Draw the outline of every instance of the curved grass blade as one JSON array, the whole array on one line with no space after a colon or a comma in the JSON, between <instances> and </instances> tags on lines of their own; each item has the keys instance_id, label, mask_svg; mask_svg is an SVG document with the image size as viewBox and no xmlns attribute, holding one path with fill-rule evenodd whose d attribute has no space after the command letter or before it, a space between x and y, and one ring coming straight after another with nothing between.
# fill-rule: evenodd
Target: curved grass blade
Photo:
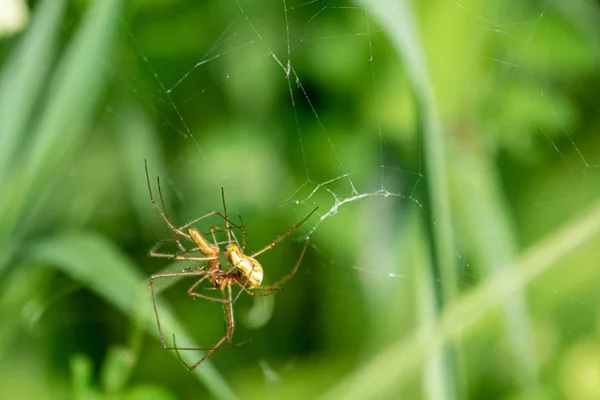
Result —
<instances>
[{"instance_id":1,"label":"curved grass blade","mask_svg":"<svg viewBox=\"0 0 600 400\"><path fill-rule=\"evenodd\" d=\"M68 159L68 155L89 130L94 109L100 98L106 75L106 66L112 55L112 48L120 13L122 0L97 0L91 4L59 61L49 84L43 109L38 112L40 116L26 144L19 149L24 157L13 157L21 163L18 168L12 165L6 167L13 173L7 177L3 195L0 199L0 218L3 222L0 231L0 271L5 268L16 247L15 243L22 232L27 230L27 224L35 220L35 210Z\"/></svg>"},{"instance_id":2,"label":"curved grass blade","mask_svg":"<svg viewBox=\"0 0 600 400\"><path fill-rule=\"evenodd\" d=\"M424 198L425 209L429 211L426 222L431 243L429 250L433 270L431 276L439 279L439 286L431 282L433 289L423 288L437 297L436 302L439 306L428 309L433 313L428 320L439 319L439 314L448 306L456 300L458 293L458 273L455 262L455 249L449 192L445 141L434 91L417 27L417 22L409 2L393 0L360 0L367 8L386 33L397 53L401 57L414 90L419 112L419 136L423 138L424 172L428 178ZM461 397L460 393L465 391L461 377L462 363L459 346L455 343L449 343L441 356L433 356L426 371L428 390L440 394L442 398L451 399Z\"/></svg>"},{"instance_id":3,"label":"curved grass blade","mask_svg":"<svg viewBox=\"0 0 600 400\"><path fill-rule=\"evenodd\" d=\"M35 102L39 99L46 78L56 52L56 40L65 6L65 0L45 0L38 5L34 18L29 28L25 33L15 51L11 56L5 66L0 77L0 187L4 181L9 171L8 167L16 149L20 144L26 132L27 125L31 118Z\"/></svg>"},{"instance_id":4,"label":"curved grass blade","mask_svg":"<svg viewBox=\"0 0 600 400\"><path fill-rule=\"evenodd\" d=\"M535 244L512 265L502 268L501 272L479 285L446 310L434 331L422 333L416 331L408 337L399 340L378 354L372 361L357 372L340 383L323 398L341 399L364 399L381 397L391 388L397 390L406 385L413 379L424 360L441 349L445 343L460 335L465 339L472 331L468 329L498 307L503 306L514 294L523 290L535 279L549 270L561 260L600 234L600 202L597 202L584 214Z\"/></svg>"},{"instance_id":5,"label":"curved grass blade","mask_svg":"<svg viewBox=\"0 0 600 400\"><path fill-rule=\"evenodd\" d=\"M99 236L91 234L80 234L57 237L35 243L24 250L29 260L54 266L75 280L83 284L106 301L114 306L134 321L138 321L153 337L158 338L150 291L146 277L140 274L134 264L111 243ZM192 372L206 387L215 399L235 399L236 397L224 378L207 360L201 367ZM177 340L184 347L199 347L186 333L168 305L160 301L161 321L162 328L178 334ZM199 353L188 354L182 356L196 359ZM171 353L176 357L176 352Z\"/></svg>"}]
</instances>

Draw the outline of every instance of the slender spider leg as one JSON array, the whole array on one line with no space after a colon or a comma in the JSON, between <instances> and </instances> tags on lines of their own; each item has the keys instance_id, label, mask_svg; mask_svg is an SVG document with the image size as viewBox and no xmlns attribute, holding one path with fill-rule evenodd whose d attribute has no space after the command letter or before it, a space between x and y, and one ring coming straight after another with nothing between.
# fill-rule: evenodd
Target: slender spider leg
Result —
<instances>
[{"instance_id":1,"label":"slender spider leg","mask_svg":"<svg viewBox=\"0 0 600 400\"><path fill-rule=\"evenodd\" d=\"M215 235L215 231L223 231L228 229L216 226L210 226L210 233L213 239L213 249L207 240L206 242L204 235L200 233L194 228L190 228L190 233L191 241L198 246L188 249L186 249L181 243L178 238L163 239L157 242L149 251L149 255L153 257L180 260L188 260L198 269L202 269L195 261L212 261L219 260L219 244L224 244L222 242L218 242ZM175 254L158 252L156 251L165 243L172 242L176 242L181 251ZM203 256L188 255L188 254L196 251L202 252ZM235 234L232 233L234 238L235 238ZM246 234L244 229L243 233ZM227 243L231 242L223 242Z\"/></svg>"},{"instance_id":2,"label":"slender spider leg","mask_svg":"<svg viewBox=\"0 0 600 400\"><path fill-rule=\"evenodd\" d=\"M269 292L268 294L264 294L254 293L246 289L246 292L253 296L257 296L275 294L271 291L278 289L277 291L281 290L281 286L295 275L300 266L303 259L309 243L309 238L305 239L305 244L302 251L300 256L296 264L291 273L281 279L277 282L272 285L268 286L255 286L250 289L257 289L264 290Z\"/></svg>"},{"instance_id":3,"label":"slender spider leg","mask_svg":"<svg viewBox=\"0 0 600 400\"><path fill-rule=\"evenodd\" d=\"M149 251L149 256L158 258L162 257L167 258L169 258L173 255L166 253L161 253L157 252L158 248L159 248L165 243L176 241L179 246L181 244L177 238L170 238L168 239L163 239L158 241Z\"/></svg>"},{"instance_id":4,"label":"slender spider leg","mask_svg":"<svg viewBox=\"0 0 600 400\"><path fill-rule=\"evenodd\" d=\"M283 288L273 288L269 289L269 291L265 293L257 293L253 292L248 288L244 288L243 291L253 297L265 297L278 293L283 290L281 289ZM262 289L262 287L252 287L251 289L255 289L257 288ZM262 290L266 290L268 289L264 289Z\"/></svg>"},{"instance_id":5,"label":"slender spider leg","mask_svg":"<svg viewBox=\"0 0 600 400\"><path fill-rule=\"evenodd\" d=\"M225 298L225 291L221 289L224 299L218 299L225 303L224 306L225 313L228 324L225 335L218 341L216 345L211 348L180 348L176 346L175 337L173 333L173 347L167 346L163 336L158 313L155 294L155 289L153 281L155 279L180 276L191 276L206 275L193 285L195 286L203 280L209 277L206 271L194 271L189 272L166 274L160 274L154 275L149 278L152 294L154 310L161 343L165 350L175 350L180 361L191 371L192 371L211 354L216 350L232 348L240 346L252 340L248 339L242 342L231 345L221 346L225 339L230 343L234 328L233 310L231 302L231 288L228 286L228 295L229 299ZM208 352L199 362L192 367L188 366L183 360L179 352L181 350L199 350Z\"/></svg>"},{"instance_id":6,"label":"slender spider leg","mask_svg":"<svg viewBox=\"0 0 600 400\"><path fill-rule=\"evenodd\" d=\"M248 282L246 282L242 287L241 285L241 289L236 296L233 301L234 303L237 301L241 294L245 292L253 297L264 297L269 296L273 294L278 293L283 289L281 288L274 288L269 291L270 292L264 293L255 293L249 290L254 289L258 287L255 287L249 288Z\"/></svg>"},{"instance_id":7,"label":"slender spider leg","mask_svg":"<svg viewBox=\"0 0 600 400\"><path fill-rule=\"evenodd\" d=\"M247 287L249 286L250 282L249 280L246 280L243 285L240 284L241 289L235 297L233 301L233 303L235 303L243 292L248 290Z\"/></svg>"},{"instance_id":8,"label":"slender spider leg","mask_svg":"<svg viewBox=\"0 0 600 400\"><path fill-rule=\"evenodd\" d=\"M179 239L175 238L169 238L160 240L150 249L149 254L150 256L158 258L165 258L181 260L189 258L183 257L187 254L196 251L201 251L201 248L197 246L189 249L184 248L186 247L181 246L182 251L178 253L174 254L168 253L160 253L155 251L165 243L172 242L176 242L180 244ZM220 242L215 242L214 245L217 246L229 243L228 241L224 241ZM211 260L218 258L215 256L210 256L205 258L207 260ZM196 269L201 269L199 266L190 259L190 260L196 267Z\"/></svg>"},{"instance_id":9,"label":"slender spider leg","mask_svg":"<svg viewBox=\"0 0 600 400\"><path fill-rule=\"evenodd\" d=\"M245 249L247 240L247 236L244 224L241 215L239 215L240 222L240 226L235 225L229 220L227 212L224 189L225 188L221 187L222 196L222 200L224 215L226 226L225 230L226 230L228 235L229 243L231 243L231 236L232 232L229 226L230 223L235 227L241 230L243 236L242 253ZM239 248L240 244L234 234L233 236L235 241Z\"/></svg>"},{"instance_id":10,"label":"slender spider leg","mask_svg":"<svg viewBox=\"0 0 600 400\"><path fill-rule=\"evenodd\" d=\"M150 199L153 205L167 225L172 232L177 233L185 237L191 241L191 237L184 232L177 228L172 224L167 216L161 209L157 204L154 198L151 186L147 164L147 160L145 160L145 169L148 187L150 195ZM158 178L157 180L158 185L160 189L160 182ZM161 192L159 188L159 193Z\"/></svg>"},{"instance_id":11,"label":"slender spider leg","mask_svg":"<svg viewBox=\"0 0 600 400\"><path fill-rule=\"evenodd\" d=\"M215 231L222 231L227 229L216 226L210 226L210 232L212 236L214 248L210 248L210 244L205 240L204 235L200 233L194 228L190 228L190 234L193 243L197 244L197 246L189 249L187 249L181 245L180 248L182 251L176 254L166 253L157 253L155 250L166 242L176 241L179 245L180 243L177 238L171 239L165 239L158 241L150 251L150 256L168 258L178 260L190 260L196 267L197 265L192 261L196 260L201 261L211 261L218 260L220 254L218 245L224 242L218 242L215 235ZM192 256L186 256L190 253L197 251L200 252L207 257L205 257L190 255ZM213 255L208 255L210 251ZM201 269L198 266L197 269Z\"/></svg>"},{"instance_id":12,"label":"slender spider leg","mask_svg":"<svg viewBox=\"0 0 600 400\"><path fill-rule=\"evenodd\" d=\"M231 234L235 242L239 246L238 240L234 233L232 232L232 228L237 228L242 232L243 238L243 247L246 243L246 236L247 234L242 220L240 215L241 226L239 226L230 222L227 218L226 221L226 228L224 228L214 225L210 227L211 232L210 232L213 238L215 245L226 243L231 243ZM229 239L225 242L217 242L214 231L226 231ZM231 223L232 227L229 226L229 223Z\"/></svg>"},{"instance_id":13,"label":"slender spider leg","mask_svg":"<svg viewBox=\"0 0 600 400\"><path fill-rule=\"evenodd\" d=\"M226 273L231 274L238 273L237 283L241 285L241 289L236 296L234 301L237 301L243 290L253 297L263 296L267 296L274 293L256 293L251 291L251 289L258 288L270 292L275 290L279 291L281 286L295 275L301 263L307 248L309 239L306 237L306 242L301 254L292 272L271 286L261 286L263 275L263 269L259 262L254 257L254 256L268 250L273 247L301 225L318 209L315 208L301 221L275 240L269 245L254 254L250 256L245 255L235 244L229 244L225 250L225 257L232 268Z\"/></svg>"},{"instance_id":14,"label":"slender spider leg","mask_svg":"<svg viewBox=\"0 0 600 400\"><path fill-rule=\"evenodd\" d=\"M187 260L204 261L208 260L211 261L215 261L219 259L216 257L210 257L190 256L178 256L176 253L175 255L171 255L172 257L170 258L177 260Z\"/></svg>"},{"instance_id":15,"label":"slender spider leg","mask_svg":"<svg viewBox=\"0 0 600 400\"><path fill-rule=\"evenodd\" d=\"M290 229L288 231L281 235L264 248L256 252L249 256L249 257L253 258L272 248L282 240L303 224L318 208L317 206L316 208L311 211L305 218Z\"/></svg>"},{"instance_id":16,"label":"slender spider leg","mask_svg":"<svg viewBox=\"0 0 600 400\"><path fill-rule=\"evenodd\" d=\"M234 318L234 314L232 296L232 289L231 285L227 285L227 296L228 302L223 303L223 307L226 318L228 324L226 328L226 332L228 335L227 339L227 343L231 343L231 341L234 331L235 327Z\"/></svg>"},{"instance_id":17,"label":"slender spider leg","mask_svg":"<svg viewBox=\"0 0 600 400\"><path fill-rule=\"evenodd\" d=\"M226 341L230 342L235 326L233 315L233 309L231 299L231 286L227 286L227 297L229 298L229 302L224 304L225 313L227 318L227 326L225 334L217 342L212 349L208 350L204 355L197 363L190 367L182 358L179 352L177 347L174 347L179 359L186 368L190 371L194 370L203 362L216 350ZM222 294L225 299L225 293L226 291L222 289Z\"/></svg>"},{"instance_id":18,"label":"slender spider leg","mask_svg":"<svg viewBox=\"0 0 600 400\"><path fill-rule=\"evenodd\" d=\"M207 271L207 276L204 277L195 282L188 290L187 293L189 296L202 298L213 301L218 302L224 303L228 303L232 300L228 300L223 298L220 299L215 297L204 295L200 293L194 292L194 289L202 282L206 279L210 277L211 277L214 272L215 271ZM215 289L217 288L212 288Z\"/></svg>"},{"instance_id":19,"label":"slender spider leg","mask_svg":"<svg viewBox=\"0 0 600 400\"><path fill-rule=\"evenodd\" d=\"M199 348L177 347L176 345L175 336L173 333L173 337L174 347L169 348L166 350L175 350L179 351L183 350L186 351L191 351L195 350L200 351L207 351L213 349L211 348ZM249 338L239 343L231 344L219 347L217 350L221 350L226 349L238 347L252 341L252 338Z\"/></svg>"},{"instance_id":20,"label":"slender spider leg","mask_svg":"<svg viewBox=\"0 0 600 400\"><path fill-rule=\"evenodd\" d=\"M195 219L178 228L173 225L166 214L158 205L155 200L151 187L147 163L147 160L145 160L145 167L148 189L149 189L150 199L153 205L168 226L171 231L180 235L191 241L191 237L183 231L185 229L197 222L203 219L214 215L218 215L229 223L231 223L235 228L237 225L228 220L226 217L216 210ZM160 180L157 176L157 184L161 201L164 208L164 202L162 198L162 194L160 184Z\"/></svg>"},{"instance_id":21,"label":"slender spider leg","mask_svg":"<svg viewBox=\"0 0 600 400\"><path fill-rule=\"evenodd\" d=\"M175 273L156 274L149 277L149 282L151 290L154 310L158 329L160 338L163 348L169 349L164 339L159 318L156 300L154 282L155 279L175 277L197 276L206 275L208 272L201 270L192 271Z\"/></svg>"},{"instance_id":22,"label":"slender spider leg","mask_svg":"<svg viewBox=\"0 0 600 400\"><path fill-rule=\"evenodd\" d=\"M247 244L247 235L244 223L240 214L238 217L240 221L240 226L239 228L242 232L243 238L242 247L241 245L242 251L243 252L244 252ZM234 234L234 239L235 239L237 244L239 245L239 244Z\"/></svg>"},{"instance_id":23,"label":"slender spider leg","mask_svg":"<svg viewBox=\"0 0 600 400\"><path fill-rule=\"evenodd\" d=\"M227 211L225 198L224 189L222 186L221 189L222 199L223 209L225 217L226 228L228 231L227 235L228 235L229 242L231 243L231 237L229 229L229 221L227 217ZM238 245L239 247L239 242Z\"/></svg>"},{"instance_id":24,"label":"slender spider leg","mask_svg":"<svg viewBox=\"0 0 600 400\"><path fill-rule=\"evenodd\" d=\"M160 184L159 178L157 176L158 189L160 202L166 218L169 219L167 208L165 203ZM185 248L177 238L176 232L172 231L172 236L176 243L178 247L182 252L186 250ZM197 270L202 269L195 261L191 260L189 261ZM161 255L155 255L155 257L164 257ZM152 257L152 251L155 247L149 252ZM149 179L147 174L148 181ZM146 167L147 170L147 164ZM152 192L151 195L152 198Z\"/></svg>"},{"instance_id":25,"label":"slender spider leg","mask_svg":"<svg viewBox=\"0 0 600 400\"><path fill-rule=\"evenodd\" d=\"M162 208L164 211L166 218L169 219L168 215L168 211L165 203L160 184L157 177L159 196ZM160 240L150 251L149 255L156 257L165 257L164 253L156 253L156 247L160 245L165 242ZM177 238L176 232L172 231L173 240L175 241L178 247L183 253L186 249ZM200 270L202 268L193 260L189 260L196 270ZM200 281L206 278L207 277L203 277ZM156 315L158 321L158 312ZM161 333L161 340L162 338L162 331ZM156 312L156 305L155 310Z\"/></svg>"},{"instance_id":26,"label":"slender spider leg","mask_svg":"<svg viewBox=\"0 0 600 400\"><path fill-rule=\"evenodd\" d=\"M226 228L218 228L221 230L227 230L228 234L229 241L231 242L231 236L230 238L231 230L229 224L245 233L245 228L242 228L234 223L228 219L227 215L226 208L224 201L224 189L222 188L222 196L224 208L224 215L217 211L216 210L190 221L184 225L178 228L179 230L187 228L197 222L201 220L210 216L217 215L226 221ZM237 239L234 234L235 241L237 242ZM158 185L159 189L160 194L160 185ZM159 178L157 176L157 183Z\"/></svg>"},{"instance_id":27,"label":"slender spider leg","mask_svg":"<svg viewBox=\"0 0 600 400\"><path fill-rule=\"evenodd\" d=\"M185 246L182 252L176 254L164 253L160 253L155 251L165 243L174 241L180 244L178 238L173 238L171 239L163 239L159 241L150 249L149 254L151 257L162 258L174 259L179 260L190 260L197 269L201 269L194 261L208 261L218 259L218 256L196 257L192 258L184 257L177 257L182 254L186 254L193 251L199 251L201 248L197 247L190 249L185 249Z\"/></svg>"},{"instance_id":28,"label":"slender spider leg","mask_svg":"<svg viewBox=\"0 0 600 400\"><path fill-rule=\"evenodd\" d=\"M241 289L235 297L233 301L235 303L238 299L243 291L254 297L270 296L271 295L277 293L282 290L281 286L295 275L300 266L308 246L309 239L308 238L305 240L305 244L298 260L296 264L291 273L284 277L274 284L270 286L254 286L249 289L249 281L245 281L244 285L240 285ZM251 289L258 289L267 291L267 293L256 293L251 291Z\"/></svg>"}]
</instances>

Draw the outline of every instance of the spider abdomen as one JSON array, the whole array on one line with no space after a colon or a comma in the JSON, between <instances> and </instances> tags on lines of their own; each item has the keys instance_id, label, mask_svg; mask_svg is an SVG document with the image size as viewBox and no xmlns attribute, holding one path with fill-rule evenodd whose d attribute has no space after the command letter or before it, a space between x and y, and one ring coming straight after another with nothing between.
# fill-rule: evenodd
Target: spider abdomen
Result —
<instances>
[{"instance_id":1,"label":"spider abdomen","mask_svg":"<svg viewBox=\"0 0 600 400\"><path fill-rule=\"evenodd\" d=\"M241 279L249 288L258 286L262 283L263 275L263 269L260 263L254 258L244 255L240 248L235 244L232 243L227 246L225 250L225 257L232 267L238 270L241 274Z\"/></svg>"}]
</instances>

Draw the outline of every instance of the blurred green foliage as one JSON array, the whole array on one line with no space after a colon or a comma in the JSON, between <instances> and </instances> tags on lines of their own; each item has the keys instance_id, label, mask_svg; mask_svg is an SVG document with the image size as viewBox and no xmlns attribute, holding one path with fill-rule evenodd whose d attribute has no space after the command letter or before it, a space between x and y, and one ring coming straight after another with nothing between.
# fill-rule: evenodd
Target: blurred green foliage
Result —
<instances>
[{"instance_id":1,"label":"blurred green foliage","mask_svg":"<svg viewBox=\"0 0 600 400\"><path fill-rule=\"evenodd\" d=\"M600 228L600 120L594 104L600 104L600 6L594 1L334 1L91 1L42 0L31 3L32 18L25 32L1 40L0 64L0 398L145 399L204 398L600 398L599 232ZM311 232L311 244L299 272L278 295L255 300L243 295L236 304L236 343L252 338L244 346L218 351L191 374L159 343L147 280L149 274L186 269L188 264L148 258L148 248L170 234L149 201L143 161L148 160L151 177L160 176L170 217L179 224L221 207L220 188L225 187L229 216L243 215L252 250L259 250L319 205L319 214L275 248L260 256L267 284L288 273L298 259L306 233ZM223 314L217 303L194 301L184 293L192 282L181 280L158 284L161 323L168 341L174 333L180 346L207 348L222 335ZM182 353L190 364L201 358L201 351ZM202 232L218 220L200 222Z\"/></svg>"}]
</instances>

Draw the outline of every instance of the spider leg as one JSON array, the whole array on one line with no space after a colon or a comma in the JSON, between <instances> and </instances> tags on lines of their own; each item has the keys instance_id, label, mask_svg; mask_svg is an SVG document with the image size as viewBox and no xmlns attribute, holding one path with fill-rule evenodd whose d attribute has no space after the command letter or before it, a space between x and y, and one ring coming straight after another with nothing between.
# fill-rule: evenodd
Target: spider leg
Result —
<instances>
[{"instance_id":1,"label":"spider leg","mask_svg":"<svg viewBox=\"0 0 600 400\"><path fill-rule=\"evenodd\" d=\"M151 290L154 310L158 329L159 334L160 338L163 348L168 349L162 331L158 311L155 292L154 281L156 279L175 277L195 276L206 275L206 271L193 271L189 272L171 273L160 274L156 274L149 277L149 282Z\"/></svg>"},{"instance_id":2,"label":"spider leg","mask_svg":"<svg viewBox=\"0 0 600 400\"><path fill-rule=\"evenodd\" d=\"M160 184L160 180L157 176L157 183L160 201L163 206L162 210L155 201L151 187L147 163L147 160L145 160L145 168L148 187L151 201L153 205L167 225L172 232L181 235L187 239L191 240L190 236L182 230L188 227L197 222L203 219L214 215L218 215L229 223L231 222L223 215L217 211L213 211L197 218L178 228L173 225L169 219L164 206L164 201ZM237 225L232 223L233 227L237 227Z\"/></svg>"},{"instance_id":3,"label":"spider leg","mask_svg":"<svg viewBox=\"0 0 600 400\"><path fill-rule=\"evenodd\" d=\"M165 204L161 188L159 183L158 187L159 192L159 196L162 208L167 219L169 219L167 208ZM177 233L174 231L172 231L172 235L178 247L182 252L186 250L185 248L177 238ZM198 270L201 269L198 264L194 261L190 259L190 263ZM158 179L157 177L157 181L159 182Z\"/></svg>"},{"instance_id":4,"label":"spider leg","mask_svg":"<svg viewBox=\"0 0 600 400\"><path fill-rule=\"evenodd\" d=\"M186 351L194 351L192 350L201 351L207 351L213 349L211 348L203 348L197 347L199 348L178 347L176 346L175 335L173 335L173 340L174 344L173 347L168 347L167 350ZM249 338L241 342L224 346L219 347L218 350L220 350L238 347L252 341L252 340L253 339ZM183 365L186 365L185 361Z\"/></svg>"},{"instance_id":5,"label":"spider leg","mask_svg":"<svg viewBox=\"0 0 600 400\"><path fill-rule=\"evenodd\" d=\"M247 281L242 285L240 284L241 288L240 290L233 300L233 303L235 303L241 295L244 291L245 292L251 296L256 297L269 296L273 294L277 293L282 290L282 288L274 288L270 291L266 293L256 293L252 292L248 286L249 281ZM272 291L276 289L278 290L274 292Z\"/></svg>"},{"instance_id":6,"label":"spider leg","mask_svg":"<svg viewBox=\"0 0 600 400\"><path fill-rule=\"evenodd\" d=\"M193 260L204 261L212 261L218 259L218 252L214 255L209 255L203 251L202 247L197 246L189 249L187 249L181 244L180 240L175 237L174 238L164 239L159 241L153 246L149 252L149 256L181 260L189 260L198 269L202 269ZM176 254L157 252L157 249L167 242L175 242L181 251ZM211 234L213 238L214 244L217 249L219 248L219 244L224 244L216 240L215 231L220 231L226 229L216 226L210 226ZM205 257L199 256L188 256L188 254L196 251L200 251ZM205 234L201 236L207 236ZM226 241L225 243L230 243Z\"/></svg>"},{"instance_id":7,"label":"spider leg","mask_svg":"<svg viewBox=\"0 0 600 400\"><path fill-rule=\"evenodd\" d=\"M189 260L197 269L201 269L194 260L202 261L215 260L217 256L209 256L203 252L201 247L195 247L187 249L183 246L178 238L175 237L167 239L163 239L159 241L153 246L149 252L150 257L166 258L180 260ZM158 252L157 249L167 242L175 242L181 251L176 254ZM216 240L215 231L222 231L227 229L216 226L210 226L212 238L217 249L221 243ZM198 256L188 256L187 254L196 251L201 251L206 257ZM225 243L230 243L226 241Z\"/></svg>"},{"instance_id":8,"label":"spider leg","mask_svg":"<svg viewBox=\"0 0 600 400\"><path fill-rule=\"evenodd\" d=\"M187 293L189 296L203 298L207 300L219 302L223 303L227 303L231 301L223 298L219 299L214 297L195 292L194 291L195 288L208 278L216 274L222 273L220 263L218 256L218 249L216 255L212 255L208 257L186 256L187 253L200 250L201 252L201 247L196 247L191 249L187 249L175 255L161 253L161 257L166 257L173 258L177 260L194 260L201 258L208 261L207 265L208 270L205 276L198 280L188 289ZM210 231L213 238L214 244L217 249L220 247L215 235L215 231L220 230L225 230L227 229L215 226L211 226Z\"/></svg>"},{"instance_id":9,"label":"spider leg","mask_svg":"<svg viewBox=\"0 0 600 400\"><path fill-rule=\"evenodd\" d=\"M229 300L224 299L220 299L215 297L210 296L201 294L196 292L190 292L192 293L187 293L191 296L197 297L212 301L224 303L229 303ZM208 291L211 288L207 288ZM235 302L236 299L232 301Z\"/></svg>"},{"instance_id":10,"label":"spider leg","mask_svg":"<svg viewBox=\"0 0 600 400\"><path fill-rule=\"evenodd\" d=\"M231 244L231 235L229 229L229 221L227 217L227 211L225 198L224 189L225 188L221 187L222 197L222 201L225 218L226 226L227 231L228 229L228 239Z\"/></svg>"},{"instance_id":11,"label":"spider leg","mask_svg":"<svg viewBox=\"0 0 600 400\"><path fill-rule=\"evenodd\" d=\"M282 290L281 286L295 275L302 261L308 246L309 239L305 239L305 244L297 262L292 271L274 284L270 286L256 286L249 289L243 289L248 293L253 296L268 296L275 293L274 290ZM267 293L254 293L249 290L251 289L257 289L267 291Z\"/></svg>"},{"instance_id":12,"label":"spider leg","mask_svg":"<svg viewBox=\"0 0 600 400\"><path fill-rule=\"evenodd\" d=\"M197 222L205 218L215 215L217 215L226 221L226 224L231 224L233 228L241 229L241 227L231 221L225 216L219 212L217 211L213 211L209 213L195 219L178 228L177 229L181 230L187 228ZM227 228L221 228L221 230L227 230L229 231L231 229L228 225Z\"/></svg>"},{"instance_id":13,"label":"spider leg","mask_svg":"<svg viewBox=\"0 0 600 400\"><path fill-rule=\"evenodd\" d=\"M267 292L263 293L256 293L251 291L250 289L246 288L243 289L242 292L246 292L249 295L253 297L264 297L272 295L277 293L281 291L283 289L281 288L273 288L269 289L261 287L255 287L251 289L258 289L267 290Z\"/></svg>"},{"instance_id":14,"label":"spider leg","mask_svg":"<svg viewBox=\"0 0 600 400\"><path fill-rule=\"evenodd\" d=\"M225 230L227 230L228 239L229 243L232 243L231 235L232 233L229 224L241 230L243 237L243 245L245 248L246 242L246 232L245 227L242 220L240 215L241 228L229 220L227 212L225 197L224 189L225 188L221 187L223 208L225 223L226 221L226 226ZM239 243L236 236L234 235L232 236L239 248Z\"/></svg>"},{"instance_id":15,"label":"spider leg","mask_svg":"<svg viewBox=\"0 0 600 400\"><path fill-rule=\"evenodd\" d=\"M249 282L247 280L242 286L240 283L241 289L236 296L233 301L235 303L242 293L245 292L253 297L258 297L269 296L283 290L282 285L290 279L295 275L302 261L308 245L308 239L306 239L305 244L302 251L300 256L292 272L274 284L270 286L256 286L249 288L248 285ZM266 293L257 293L250 291L253 289L258 289L266 291Z\"/></svg>"},{"instance_id":16,"label":"spider leg","mask_svg":"<svg viewBox=\"0 0 600 400\"><path fill-rule=\"evenodd\" d=\"M195 370L199 365L203 362L216 350L226 341L230 342L232 337L235 326L233 314L233 309L231 301L231 288L229 285L227 288L227 297L229 298L229 302L224 304L224 310L227 321L227 325L225 333L221 339L209 350L205 353L203 357L195 364L191 366L186 363L182 358L179 352L177 347L174 347L175 350L179 359L186 368L191 371ZM222 294L225 301L226 291L222 289Z\"/></svg>"},{"instance_id":17,"label":"spider leg","mask_svg":"<svg viewBox=\"0 0 600 400\"><path fill-rule=\"evenodd\" d=\"M219 230L224 230L228 231L228 235L230 242L231 240L230 236L231 229L229 225L233 227L241 230L244 232L246 231L241 227L229 220L227 213L225 208L224 215L217 211L213 211L186 223L186 224L178 228L180 230L187 228L197 222L201 220L210 216L217 215L226 221L226 228L219 228ZM223 188L222 189L222 195L224 196ZM224 197L223 198L224 203ZM159 189L160 191L160 186Z\"/></svg>"},{"instance_id":18,"label":"spider leg","mask_svg":"<svg viewBox=\"0 0 600 400\"><path fill-rule=\"evenodd\" d=\"M179 234L189 239L190 239L189 235L179 229L175 228L173 224L170 221L168 217L164 211L158 206L154 198L151 187L147 163L147 160L145 160L145 168L148 187L151 201L153 205L167 225L172 232ZM157 181L162 204L165 202L162 199L162 193L160 187L160 182L157 177Z\"/></svg>"},{"instance_id":19,"label":"spider leg","mask_svg":"<svg viewBox=\"0 0 600 400\"><path fill-rule=\"evenodd\" d=\"M168 258L173 259L180 255L185 254L189 252L196 251L198 250L198 248L186 249L177 238L171 238L167 239L163 239L159 241L151 248L149 252L149 256L153 257L162 258ZM161 247L164 243L169 242L176 242L178 246L182 251L180 253L174 254L167 253L157 252L157 249ZM213 259L213 257L209 257L206 259ZM193 263L196 267L197 267L197 263Z\"/></svg>"},{"instance_id":20,"label":"spider leg","mask_svg":"<svg viewBox=\"0 0 600 400\"><path fill-rule=\"evenodd\" d=\"M209 257L193 256L186 256L185 254L181 255L179 254L175 254L177 255L171 255L173 259L178 260L189 260L206 261L214 260L217 258L213 257Z\"/></svg>"},{"instance_id":21,"label":"spider leg","mask_svg":"<svg viewBox=\"0 0 600 400\"><path fill-rule=\"evenodd\" d=\"M211 276L211 272L209 272L206 276L202 278L197 281L188 289L187 293L189 296L202 298L207 300L224 303L228 303L232 301L229 298L229 300L225 298L218 298L201 294L201 293L194 292L194 289L203 281Z\"/></svg>"},{"instance_id":22,"label":"spider leg","mask_svg":"<svg viewBox=\"0 0 600 400\"><path fill-rule=\"evenodd\" d=\"M210 227L210 232L213 238L213 242L218 248L218 244L231 243L231 236L233 236L233 239L239 247L239 243L237 238L233 232L231 227L228 226L225 228L214 225ZM215 235L215 231L227 231L228 237L227 241L222 242L218 242ZM241 227L234 225L233 227L241 230L244 238L243 243L245 243L246 239L246 234L245 227L242 225ZM228 225L227 223L226 221L226 225Z\"/></svg>"},{"instance_id":23,"label":"spider leg","mask_svg":"<svg viewBox=\"0 0 600 400\"><path fill-rule=\"evenodd\" d=\"M290 234L296 229L300 227L318 208L317 206L316 208L311 211L305 218L290 229L288 231L281 235L276 239L264 248L250 255L251 258L255 258L255 257L272 248L273 247Z\"/></svg>"},{"instance_id":24,"label":"spider leg","mask_svg":"<svg viewBox=\"0 0 600 400\"><path fill-rule=\"evenodd\" d=\"M224 311L226 320L228 324L226 331L227 338L227 342L230 343L235 329L234 316L232 296L232 289L230 284L227 288L227 294L228 302L224 303L223 306Z\"/></svg>"},{"instance_id":25,"label":"spider leg","mask_svg":"<svg viewBox=\"0 0 600 400\"><path fill-rule=\"evenodd\" d=\"M241 286L241 289L235 297L233 301L233 303L235 303L243 292L245 291L248 292L248 288L247 287L249 283L249 281L246 281L243 285L239 285Z\"/></svg>"},{"instance_id":26,"label":"spider leg","mask_svg":"<svg viewBox=\"0 0 600 400\"><path fill-rule=\"evenodd\" d=\"M186 363L181 356L179 350L188 350L188 348L183 348L181 349L176 347L175 341L175 337L173 337L174 343L174 347L168 349L175 350L179 360L190 372L193 371L203 362L216 350L226 341L228 335L225 335L210 349L206 352L202 358L195 364L191 366ZM234 347L236 346L231 346Z\"/></svg>"},{"instance_id":27,"label":"spider leg","mask_svg":"<svg viewBox=\"0 0 600 400\"><path fill-rule=\"evenodd\" d=\"M247 236L244 223L240 214L239 217L239 218L243 235L242 252L244 252L246 248L247 242Z\"/></svg>"},{"instance_id":28,"label":"spider leg","mask_svg":"<svg viewBox=\"0 0 600 400\"><path fill-rule=\"evenodd\" d=\"M178 260L201 261L209 261L214 260L218 257L212 256L188 256L187 254L194 251L198 251L200 249L198 247L187 249L183 248L184 250L178 254L162 253L156 252L156 249L166 242L174 241L179 243L178 239L163 239L156 243L153 247L149 252L149 256L153 257L166 258ZM195 263L193 263L196 269L202 269Z\"/></svg>"},{"instance_id":29,"label":"spider leg","mask_svg":"<svg viewBox=\"0 0 600 400\"><path fill-rule=\"evenodd\" d=\"M177 350L175 351L183 350L187 351L192 350L201 350L203 351L212 350L212 347L177 347L175 340L175 335L173 335L173 347L168 347L167 350ZM231 349L235 347L239 347L244 345L252 341L252 338L248 338L242 342L231 344L226 345L228 346L221 346L217 349L214 350L220 350ZM183 364L186 365L185 361Z\"/></svg>"}]
</instances>

